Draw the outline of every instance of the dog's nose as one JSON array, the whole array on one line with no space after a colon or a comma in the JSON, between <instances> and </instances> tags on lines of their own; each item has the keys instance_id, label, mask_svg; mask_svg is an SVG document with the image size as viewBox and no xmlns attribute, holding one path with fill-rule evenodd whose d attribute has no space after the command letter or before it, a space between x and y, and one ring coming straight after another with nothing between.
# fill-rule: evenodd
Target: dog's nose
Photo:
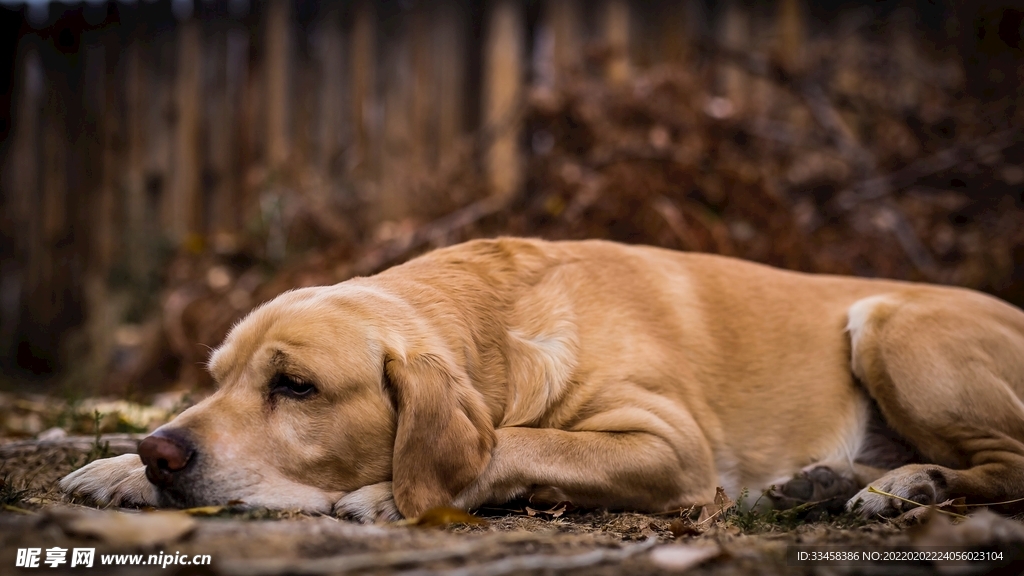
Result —
<instances>
[{"instance_id":1,"label":"dog's nose","mask_svg":"<svg viewBox=\"0 0 1024 576\"><path fill-rule=\"evenodd\" d=\"M146 475L150 482L159 486L166 487L171 484L176 473L184 469L192 458L194 450L185 439L171 433L158 431L147 437L139 444L138 451L139 455L146 467Z\"/></svg>"}]
</instances>

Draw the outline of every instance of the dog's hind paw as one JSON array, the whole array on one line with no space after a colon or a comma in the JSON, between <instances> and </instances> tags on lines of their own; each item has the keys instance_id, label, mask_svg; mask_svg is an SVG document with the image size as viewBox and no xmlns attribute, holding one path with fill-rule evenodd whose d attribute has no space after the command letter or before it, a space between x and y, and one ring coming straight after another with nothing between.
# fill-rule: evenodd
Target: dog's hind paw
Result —
<instances>
[{"instance_id":1,"label":"dog's hind paw","mask_svg":"<svg viewBox=\"0 0 1024 576\"><path fill-rule=\"evenodd\" d=\"M377 522L397 521L403 518L394 501L391 482L383 482L363 487L347 494L334 505L334 514L339 517L348 517L365 524Z\"/></svg>"},{"instance_id":2,"label":"dog's hind paw","mask_svg":"<svg viewBox=\"0 0 1024 576\"><path fill-rule=\"evenodd\" d=\"M938 503L947 499L945 474L938 466L911 464L890 471L854 496L847 503L847 510L857 510L863 517L881 516L890 517L899 515L919 505L929 505ZM872 486L878 491L870 491ZM894 498L886 494L898 497Z\"/></svg>"},{"instance_id":3,"label":"dog's hind paw","mask_svg":"<svg viewBox=\"0 0 1024 576\"><path fill-rule=\"evenodd\" d=\"M158 506L157 490L146 477L144 465L137 454L124 455L95 461L65 476L59 483L60 489L67 494L81 496L102 506L110 505L119 506Z\"/></svg>"}]
</instances>

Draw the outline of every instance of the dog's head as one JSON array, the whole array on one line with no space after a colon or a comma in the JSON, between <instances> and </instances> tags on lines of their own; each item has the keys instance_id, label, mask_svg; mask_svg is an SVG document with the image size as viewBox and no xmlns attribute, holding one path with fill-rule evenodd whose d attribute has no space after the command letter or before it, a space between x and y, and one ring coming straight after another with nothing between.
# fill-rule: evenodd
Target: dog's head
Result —
<instances>
[{"instance_id":1,"label":"dog's head","mask_svg":"<svg viewBox=\"0 0 1024 576\"><path fill-rule=\"evenodd\" d=\"M481 395L471 386L464 368L422 315L402 301L369 283L349 282L335 286L297 290L283 295L256 310L236 326L212 356L209 367L219 386L217 392L153 433L140 446L140 454L163 505L192 506L242 501L251 505L325 512L346 492L391 479L397 508L409 518L431 507L448 503L481 472L489 460L494 430Z\"/></svg>"}]
</instances>

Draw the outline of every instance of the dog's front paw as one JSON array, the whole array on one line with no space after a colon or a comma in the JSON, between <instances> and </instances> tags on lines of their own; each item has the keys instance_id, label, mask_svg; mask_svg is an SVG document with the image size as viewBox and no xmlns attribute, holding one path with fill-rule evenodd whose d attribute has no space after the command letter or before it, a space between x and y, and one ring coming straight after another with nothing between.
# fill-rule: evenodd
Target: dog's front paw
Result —
<instances>
[{"instance_id":1,"label":"dog's front paw","mask_svg":"<svg viewBox=\"0 0 1024 576\"><path fill-rule=\"evenodd\" d=\"M146 478L145 467L136 453L124 455L95 461L65 476L58 484L64 493L85 497L102 506L108 505L123 506L156 506L158 502L157 490Z\"/></svg>"},{"instance_id":2,"label":"dog's front paw","mask_svg":"<svg viewBox=\"0 0 1024 576\"><path fill-rule=\"evenodd\" d=\"M341 517L349 517L363 523L386 522L400 520L402 516L395 503L393 495L391 482L382 482L363 487L347 494L334 505L334 515Z\"/></svg>"},{"instance_id":3,"label":"dog's front paw","mask_svg":"<svg viewBox=\"0 0 1024 576\"><path fill-rule=\"evenodd\" d=\"M841 512L851 496L857 493L858 484L854 480L839 473L829 466L816 466L802 471L776 489L769 491L768 495L775 508L782 510L791 509L801 506L832 513Z\"/></svg>"},{"instance_id":4,"label":"dog's front paw","mask_svg":"<svg viewBox=\"0 0 1024 576\"><path fill-rule=\"evenodd\" d=\"M857 510L863 517L882 516L889 517L898 515L920 505L929 505L939 503L948 499L946 487L947 481L943 469L936 466L912 464L904 466L891 471L866 487L847 502L847 510ZM872 486L875 490L899 497L895 498L871 491Z\"/></svg>"}]
</instances>

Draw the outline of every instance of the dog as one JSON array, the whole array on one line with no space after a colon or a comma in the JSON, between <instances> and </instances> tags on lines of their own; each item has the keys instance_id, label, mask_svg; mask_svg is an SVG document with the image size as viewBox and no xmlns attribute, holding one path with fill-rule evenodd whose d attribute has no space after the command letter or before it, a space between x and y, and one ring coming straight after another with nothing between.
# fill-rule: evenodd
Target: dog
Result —
<instances>
[{"instance_id":1,"label":"dog","mask_svg":"<svg viewBox=\"0 0 1024 576\"><path fill-rule=\"evenodd\" d=\"M500 237L439 249L374 276L284 293L253 311L233 328L208 363L218 391L145 438L136 453L93 462L62 479L61 489L106 504L187 507L227 503L331 513L368 522L415 517L438 505L469 509L522 497L571 502L577 506L653 512L713 501L718 486L730 494L781 487L772 492L777 507L830 499L868 516L898 514L906 507L966 496L969 503L1001 503L1024 495L1024 312L998 299L966 289L893 281L797 273L731 258L601 241L555 242Z\"/></svg>"}]
</instances>

